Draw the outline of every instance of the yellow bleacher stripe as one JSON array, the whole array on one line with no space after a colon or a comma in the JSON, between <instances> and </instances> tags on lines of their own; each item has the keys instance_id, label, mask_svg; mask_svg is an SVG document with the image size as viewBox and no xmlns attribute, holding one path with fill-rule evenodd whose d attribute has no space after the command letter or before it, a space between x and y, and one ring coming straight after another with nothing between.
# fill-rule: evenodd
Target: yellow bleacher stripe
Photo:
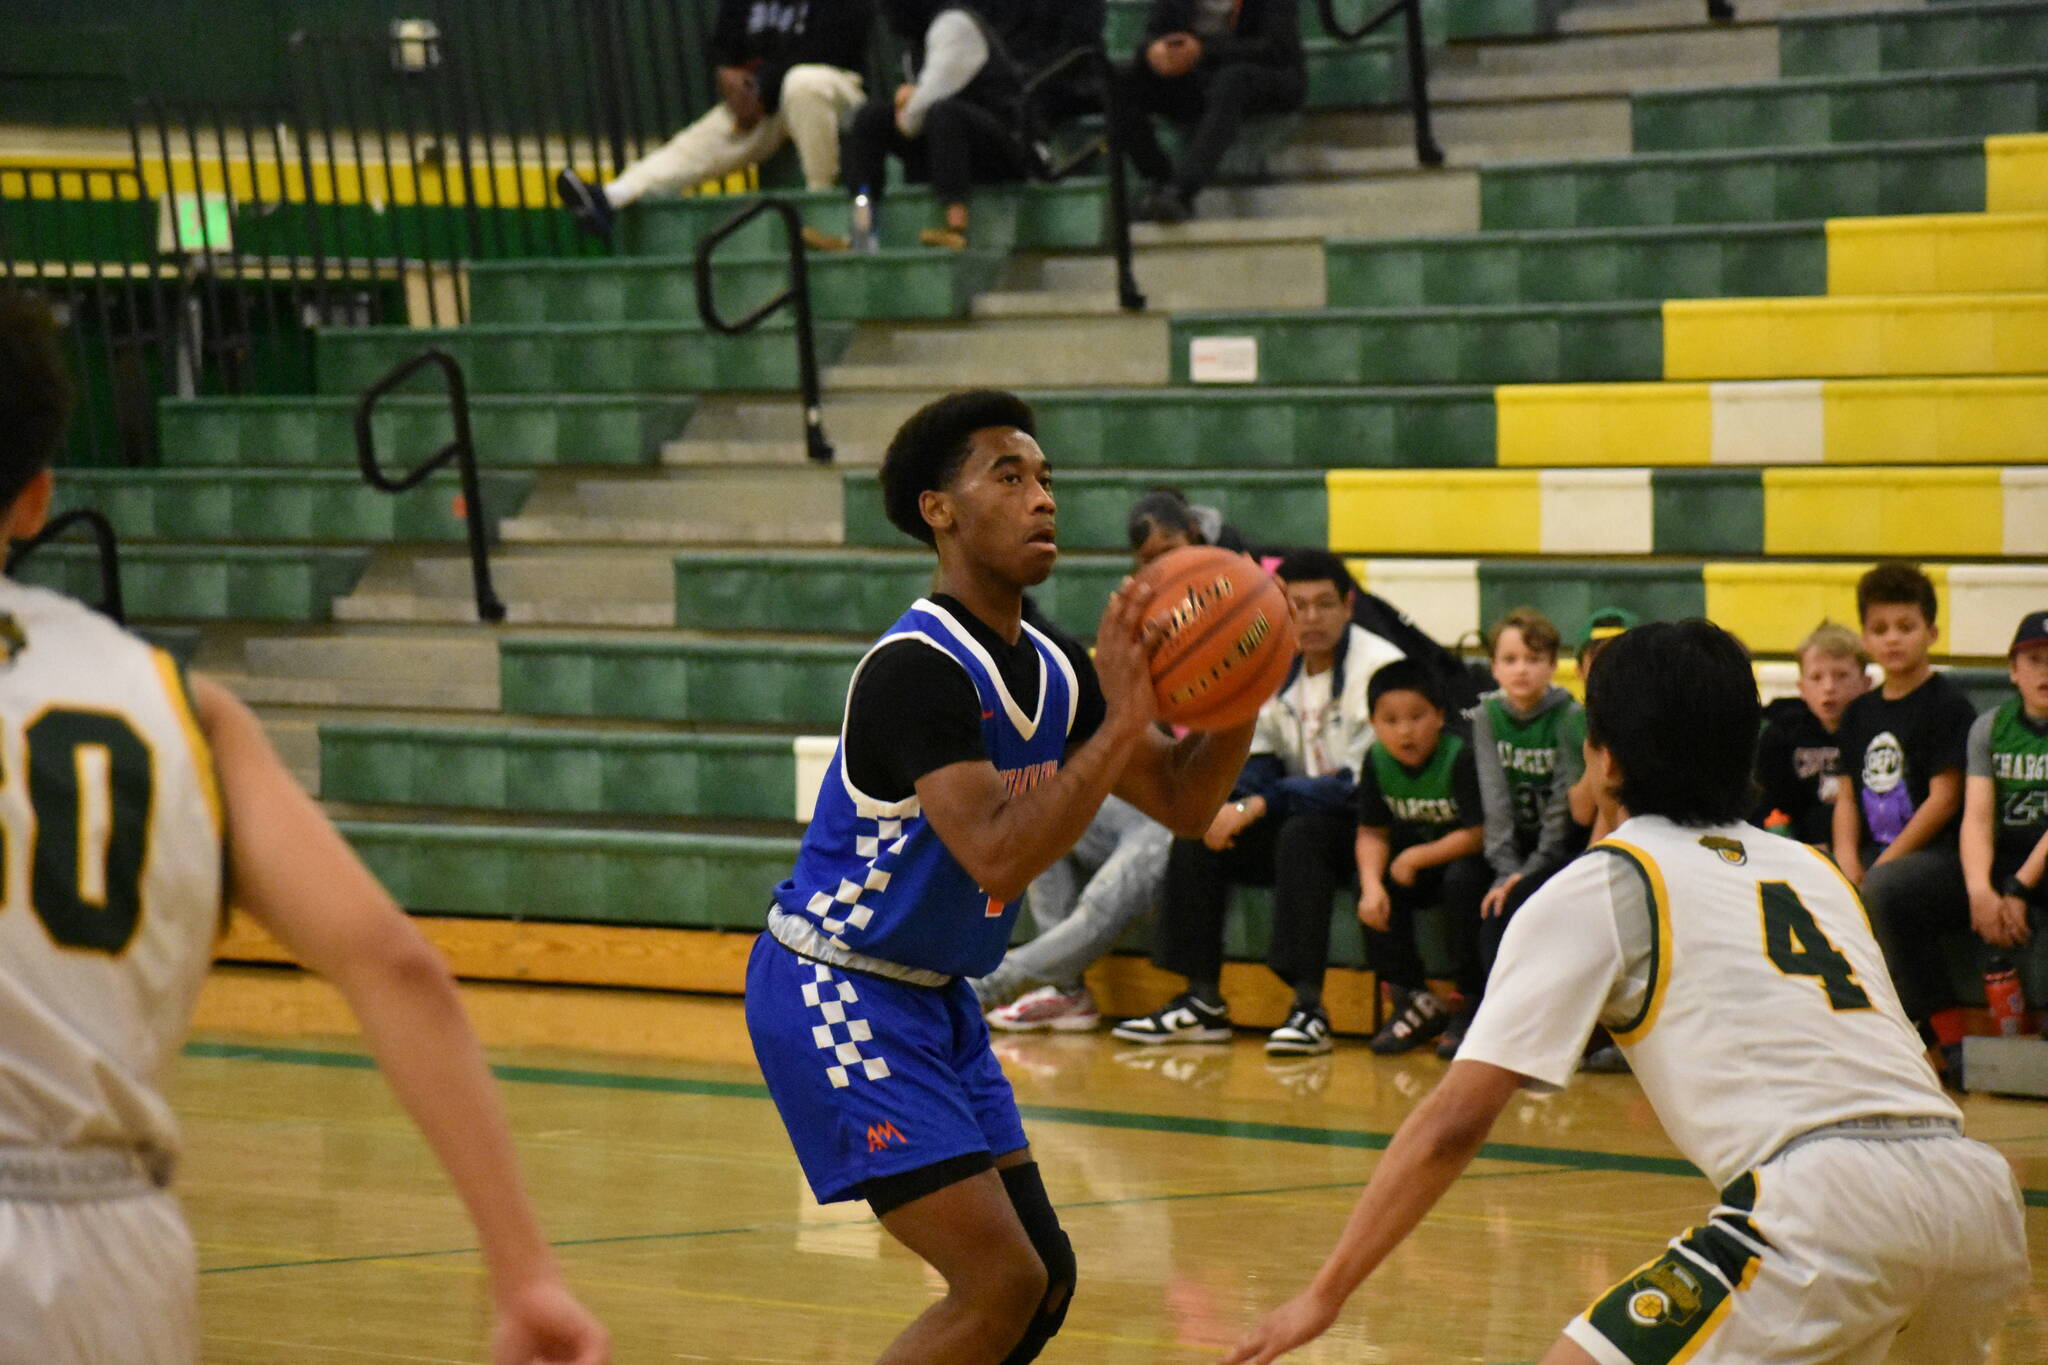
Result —
<instances>
[{"instance_id":1,"label":"yellow bleacher stripe","mask_svg":"<svg viewBox=\"0 0 2048 1365\"><path fill-rule=\"evenodd\" d=\"M2048 290L2048 213L1954 214L1829 220L1826 226L1829 295L1955 293Z\"/></svg>"},{"instance_id":2,"label":"yellow bleacher stripe","mask_svg":"<svg viewBox=\"0 0 2048 1365\"><path fill-rule=\"evenodd\" d=\"M1775 562L1710 563L1703 568L1706 616L1742 638L1754 653L1789 655L1823 618L1853 624L1858 620L1854 587L1870 563ZM1935 585L1940 619L1948 620L1948 566L1925 564L1924 568ZM1936 653L1949 653L1948 646L1937 645Z\"/></svg>"},{"instance_id":3,"label":"yellow bleacher stripe","mask_svg":"<svg viewBox=\"0 0 2048 1365\"><path fill-rule=\"evenodd\" d=\"M1976 462L1989 463L2048 463L2048 378L1834 381L1822 386L1827 460L1832 463L1857 464Z\"/></svg>"},{"instance_id":4,"label":"yellow bleacher stripe","mask_svg":"<svg viewBox=\"0 0 2048 1365\"><path fill-rule=\"evenodd\" d=\"M1578 384L1501 386L1495 390L1497 425L1497 461L1501 466L1590 465L1648 466L1708 464L1712 445L1712 417L1708 387L1700 384L1646 384Z\"/></svg>"},{"instance_id":5,"label":"yellow bleacher stripe","mask_svg":"<svg viewBox=\"0 0 2048 1365\"><path fill-rule=\"evenodd\" d=\"M1488 553L1531 553L1542 549L1540 487L1537 473L1502 475L1494 470L1337 470L1326 474L1330 547L1339 551L1369 551L1388 554L1469 552L1483 547Z\"/></svg>"},{"instance_id":6,"label":"yellow bleacher stripe","mask_svg":"<svg viewBox=\"0 0 2048 1365\"><path fill-rule=\"evenodd\" d=\"M1994 213L2048 212L2048 133L1995 135L1986 139L1987 210Z\"/></svg>"},{"instance_id":7,"label":"yellow bleacher stripe","mask_svg":"<svg viewBox=\"0 0 2048 1365\"><path fill-rule=\"evenodd\" d=\"M1856 469L1764 469L1764 553L1771 555L1833 555L1842 554L1967 556L2003 553L1999 543L2003 494L2000 469L1989 466L1964 468Z\"/></svg>"},{"instance_id":8,"label":"yellow bleacher stripe","mask_svg":"<svg viewBox=\"0 0 2048 1365\"><path fill-rule=\"evenodd\" d=\"M2048 293L1793 299L1671 300L1663 305L1665 375L1668 379L2020 374L2048 372Z\"/></svg>"}]
</instances>

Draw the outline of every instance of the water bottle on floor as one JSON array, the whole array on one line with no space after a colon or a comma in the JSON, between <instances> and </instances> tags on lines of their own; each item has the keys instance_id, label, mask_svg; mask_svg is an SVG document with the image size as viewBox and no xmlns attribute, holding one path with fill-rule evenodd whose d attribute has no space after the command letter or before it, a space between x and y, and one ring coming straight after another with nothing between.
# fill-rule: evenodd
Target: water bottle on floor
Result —
<instances>
[{"instance_id":1,"label":"water bottle on floor","mask_svg":"<svg viewBox=\"0 0 2048 1365\"><path fill-rule=\"evenodd\" d=\"M2027 1005L2016 967L2012 959L2004 954L1995 954L1986 962L1985 989L1988 1010L2000 1037L2018 1037L2025 1031Z\"/></svg>"}]
</instances>

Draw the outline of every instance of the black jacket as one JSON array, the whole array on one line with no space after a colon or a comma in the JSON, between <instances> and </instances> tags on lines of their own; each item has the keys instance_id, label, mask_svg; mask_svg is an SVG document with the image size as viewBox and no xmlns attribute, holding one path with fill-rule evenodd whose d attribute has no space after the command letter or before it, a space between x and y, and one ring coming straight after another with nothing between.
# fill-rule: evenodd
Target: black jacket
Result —
<instances>
[{"instance_id":1,"label":"black jacket","mask_svg":"<svg viewBox=\"0 0 2048 1365\"><path fill-rule=\"evenodd\" d=\"M783 80L793 65L824 64L859 73L865 70L870 30L874 19L874 0L721 0L708 50L713 66L752 68L766 112L777 111Z\"/></svg>"},{"instance_id":2,"label":"black jacket","mask_svg":"<svg viewBox=\"0 0 2048 1365\"><path fill-rule=\"evenodd\" d=\"M1204 38L1203 66L1250 62L1289 71L1305 72L1305 57L1299 24L1298 0L1240 0L1229 35ZM1195 0L1152 0L1137 56L1157 38L1176 32L1194 32Z\"/></svg>"}]
</instances>

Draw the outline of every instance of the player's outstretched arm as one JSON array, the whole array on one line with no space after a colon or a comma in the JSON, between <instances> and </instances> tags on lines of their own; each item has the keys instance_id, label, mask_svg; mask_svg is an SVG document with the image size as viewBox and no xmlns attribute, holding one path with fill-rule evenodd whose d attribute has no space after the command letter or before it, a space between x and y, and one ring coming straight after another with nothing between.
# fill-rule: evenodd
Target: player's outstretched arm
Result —
<instances>
[{"instance_id":1,"label":"player's outstretched arm","mask_svg":"<svg viewBox=\"0 0 2048 1365\"><path fill-rule=\"evenodd\" d=\"M269 929L300 962L330 980L347 999L386 1078L445 1168L479 1233L498 1314L492 1356L497 1365L525 1365L545 1361L597 1365L610 1359L606 1331L570 1294L526 1198L509 1132L483 1057L443 960L372 876L279 759L254 714L227 690L203 678L192 679L199 721L213 750L227 815L229 880L233 901Z\"/></svg>"},{"instance_id":2,"label":"player's outstretched arm","mask_svg":"<svg viewBox=\"0 0 2048 1365\"><path fill-rule=\"evenodd\" d=\"M1521 1075L1482 1061L1455 1060L1443 1080L1401 1125L1358 1200L1338 1242L1306 1290L1268 1315L1225 1359L1224 1365L1265 1365L1322 1334L1332 1325L1350 1294L1404 1240L1477 1154L1497 1118L1522 1084Z\"/></svg>"}]
</instances>

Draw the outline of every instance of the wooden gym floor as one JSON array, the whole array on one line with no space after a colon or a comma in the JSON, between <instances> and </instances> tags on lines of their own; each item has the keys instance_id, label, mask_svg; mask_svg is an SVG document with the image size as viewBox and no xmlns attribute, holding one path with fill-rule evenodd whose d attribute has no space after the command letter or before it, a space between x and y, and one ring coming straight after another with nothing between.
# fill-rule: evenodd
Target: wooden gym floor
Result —
<instances>
[{"instance_id":1,"label":"wooden gym floor","mask_svg":"<svg viewBox=\"0 0 2048 1365\"><path fill-rule=\"evenodd\" d=\"M934 1280L856 1205L814 1206L754 1069L736 999L473 985L465 994L492 1052L535 1196L574 1286L614 1330L617 1361L866 1362L938 1290ZM1442 1071L1435 1058L1375 1060L1353 1039L1330 1057L1269 1067L1252 1034L1229 1046L1136 1051L1102 1034L999 1041L1051 1190L1078 1251L1083 1277L1066 1330L1042 1358L1050 1363L1208 1361L1261 1311L1292 1292L1327 1247L1389 1132ZM483 1362L488 1318L475 1242L445 1184L372 1070L334 994L308 977L262 969L222 969L210 985L172 1089L188 1138L180 1186L198 1242L208 1363ZM1482 1160L1303 1362L1508 1365L1536 1360L1572 1313L1706 1211L1713 1191L1676 1158L1630 1077L1587 1076L1557 1097L1514 1104ZM1968 1128L2013 1159L2029 1192L2035 1287L1998 1346L1999 1365L2048 1359L2048 1105L1971 1097Z\"/></svg>"}]
</instances>

